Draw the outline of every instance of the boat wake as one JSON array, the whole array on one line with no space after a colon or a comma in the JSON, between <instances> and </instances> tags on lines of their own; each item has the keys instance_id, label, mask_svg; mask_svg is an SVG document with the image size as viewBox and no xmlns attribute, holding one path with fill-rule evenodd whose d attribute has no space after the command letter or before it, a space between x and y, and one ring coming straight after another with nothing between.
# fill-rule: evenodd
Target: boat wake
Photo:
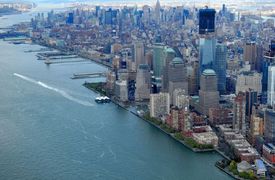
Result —
<instances>
[{"instance_id":1,"label":"boat wake","mask_svg":"<svg viewBox=\"0 0 275 180\"><path fill-rule=\"evenodd\" d=\"M52 87L40 81L37 81L31 78L24 76L20 74L14 73L13 75L27 81L40 86L52 91L53 91L60 94L61 95L65 98L76 103L80 104L84 106L94 106L93 104L87 101L84 101L76 98L72 96L66 92L57 88Z\"/></svg>"}]
</instances>

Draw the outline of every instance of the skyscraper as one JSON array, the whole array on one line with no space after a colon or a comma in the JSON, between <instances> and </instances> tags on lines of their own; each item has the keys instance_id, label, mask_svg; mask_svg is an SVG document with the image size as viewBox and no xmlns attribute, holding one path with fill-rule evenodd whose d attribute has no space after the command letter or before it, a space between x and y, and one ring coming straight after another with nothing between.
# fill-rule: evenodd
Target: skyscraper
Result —
<instances>
[{"instance_id":1,"label":"skyscraper","mask_svg":"<svg viewBox=\"0 0 275 180\"><path fill-rule=\"evenodd\" d=\"M272 106L275 105L275 64L274 66L270 66L268 70L268 89L267 93L268 97L268 104Z\"/></svg>"},{"instance_id":2,"label":"skyscraper","mask_svg":"<svg viewBox=\"0 0 275 180\"><path fill-rule=\"evenodd\" d=\"M207 36L200 38L199 50L200 68L200 74L206 69L211 69L215 68L213 66L215 60L216 50L216 40L213 36L209 35L210 36Z\"/></svg>"},{"instance_id":3,"label":"skyscraper","mask_svg":"<svg viewBox=\"0 0 275 180\"><path fill-rule=\"evenodd\" d=\"M170 62L167 68L168 91L170 95L171 98L173 98L172 96L174 92L175 89L180 89L184 90L188 95L188 83L187 76L186 67L182 59L178 57L176 57Z\"/></svg>"},{"instance_id":4,"label":"skyscraper","mask_svg":"<svg viewBox=\"0 0 275 180\"><path fill-rule=\"evenodd\" d=\"M244 47L244 53L243 57L244 61L250 62L249 63L251 66L251 70L255 70L256 69L256 65L257 51L257 47L255 42L249 42L245 44Z\"/></svg>"},{"instance_id":5,"label":"skyscraper","mask_svg":"<svg viewBox=\"0 0 275 180\"><path fill-rule=\"evenodd\" d=\"M199 34L205 34L210 32L210 33L215 31L215 15L216 11L213 9L206 8L204 9L200 9L199 12Z\"/></svg>"},{"instance_id":6,"label":"skyscraper","mask_svg":"<svg viewBox=\"0 0 275 180\"><path fill-rule=\"evenodd\" d=\"M172 62L176 55L176 52L171 48L165 48L163 52L164 54L164 58L165 56L164 60L165 60L164 66L162 70L162 91L164 92L168 92L169 84L169 71L168 73L169 64Z\"/></svg>"},{"instance_id":7,"label":"skyscraper","mask_svg":"<svg viewBox=\"0 0 275 180\"><path fill-rule=\"evenodd\" d=\"M157 77L161 77L163 68L165 64L164 48L165 48L163 44L158 43L153 46L153 68L154 76Z\"/></svg>"},{"instance_id":8,"label":"skyscraper","mask_svg":"<svg viewBox=\"0 0 275 180\"><path fill-rule=\"evenodd\" d=\"M246 118L245 114L246 106L246 98L244 93L242 92L240 92L236 97L233 104L233 128L236 132L240 132L242 135L246 135L246 129L247 131L246 124Z\"/></svg>"},{"instance_id":9,"label":"skyscraper","mask_svg":"<svg viewBox=\"0 0 275 180\"><path fill-rule=\"evenodd\" d=\"M217 90L217 77L215 72L211 69L207 69L203 71L203 72L200 79L200 86L201 88L199 92L199 98L200 108L200 112L205 115L209 115L209 109L212 108L217 108L219 105L219 93Z\"/></svg>"},{"instance_id":10,"label":"skyscraper","mask_svg":"<svg viewBox=\"0 0 275 180\"><path fill-rule=\"evenodd\" d=\"M135 42L134 47L134 58L136 66L136 68L137 70L140 64L145 64L144 50L144 46L143 42Z\"/></svg>"},{"instance_id":11,"label":"skyscraper","mask_svg":"<svg viewBox=\"0 0 275 180\"><path fill-rule=\"evenodd\" d=\"M170 98L168 93L160 93L158 94L151 94L150 97L150 116L153 117L158 118L162 116L167 115L170 113Z\"/></svg>"},{"instance_id":12,"label":"skyscraper","mask_svg":"<svg viewBox=\"0 0 275 180\"><path fill-rule=\"evenodd\" d=\"M67 23L68 24L73 24L74 22L74 14L75 13L71 12L68 14Z\"/></svg>"},{"instance_id":13,"label":"skyscraper","mask_svg":"<svg viewBox=\"0 0 275 180\"><path fill-rule=\"evenodd\" d=\"M240 92L245 92L250 90L248 89L251 89L258 92L260 94L262 91L262 85L261 83L262 77L263 76L259 73L248 71L249 72L244 72L240 73L237 77L236 88L236 94L238 94Z\"/></svg>"},{"instance_id":14,"label":"skyscraper","mask_svg":"<svg viewBox=\"0 0 275 180\"><path fill-rule=\"evenodd\" d=\"M261 68L262 74L262 98L261 102L263 103L267 103L267 99L268 81L268 70L270 66L275 65L275 40L272 40L270 44L270 47L268 51L264 53L264 55L262 64Z\"/></svg>"},{"instance_id":15,"label":"skyscraper","mask_svg":"<svg viewBox=\"0 0 275 180\"><path fill-rule=\"evenodd\" d=\"M227 47L225 45L221 44L217 44L216 49L215 59L214 62L214 69L217 75L218 81L218 90L220 93L224 93L226 90L226 61Z\"/></svg>"},{"instance_id":16,"label":"skyscraper","mask_svg":"<svg viewBox=\"0 0 275 180\"><path fill-rule=\"evenodd\" d=\"M264 119L265 119L265 123L264 134L265 140L266 142L275 144L275 110L271 109L267 109L265 112Z\"/></svg>"},{"instance_id":17,"label":"skyscraper","mask_svg":"<svg viewBox=\"0 0 275 180\"><path fill-rule=\"evenodd\" d=\"M149 66L146 64L141 64L138 69L137 71L136 82L136 86L135 97L136 101L140 101L147 100L150 98L151 86L151 76Z\"/></svg>"},{"instance_id":18,"label":"skyscraper","mask_svg":"<svg viewBox=\"0 0 275 180\"><path fill-rule=\"evenodd\" d=\"M157 0L155 8L155 19L157 24L161 23L160 22L161 14L160 15L161 11L161 8L159 0Z\"/></svg>"}]
</instances>

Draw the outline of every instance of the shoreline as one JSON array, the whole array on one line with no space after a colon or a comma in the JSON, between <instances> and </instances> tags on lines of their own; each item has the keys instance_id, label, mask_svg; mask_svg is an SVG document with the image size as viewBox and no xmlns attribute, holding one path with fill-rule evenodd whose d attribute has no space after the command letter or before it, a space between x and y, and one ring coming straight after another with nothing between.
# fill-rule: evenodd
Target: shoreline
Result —
<instances>
[{"instance_id":1,"label":"shoreline","mask_svg":"<svg viewBox=\"0 0 275 180\"><path fill-rule=\"evenodd\" d=\"M185 142L184 141L177 138L176 139L175 133L170 133L166 131L158 125L152 122L141 116L137 113L133 111L128 109L127 106L120 103L113 98L110 98L112 102L113 103L118 106L127 111L131 113L140 119L143 120L161 131L179 143L183 145L187 148L196 153L211 152L215 151L219 153L220 154L215 148L211 149L204 149L194 148L189 145ZM92 91L98 94L102 94L102 92L98 91L95 89L88 87L85 82L83 85L83 86Z\"/></svg>"},{"instance_id":2,"label":"shoreline","mask_svg":"<svg viewBox=\"0 0 275 180\"><path fill-rule=\"evenodd\" d=\"M217 149L216 148L210 149L200 150L192 147L182 141L178 139L171 133L169 133L164 130L159 126L148 120L147 120L136 113L128 109L127 108L127 107L118 102L112 98L110 98L112 102L113 103L123 109L131 113L140 119L148 123L158 129L163 133L165 134L185 147L194 153L195 153L214 152L218 154L223 158L225 159L229 159L226 155ZM110 66L102 63L93 59L77 54L79 57L90 60L92 62L107 68L110 68ZM39 45L43 47L52 48L58 50L62 52L67 52L67 51L54 47L40 43L34 42L32 41L33 44ZM101 92L97 91L94 89L88 87L83 84L82 84L84 87L98 94L101 94ZM215 164L215 165L216 167L230 176L230 177L235 178L235 177L230 174L227 173L222 169L216 166L217 161Z\"/></svg>"}]
</instances>

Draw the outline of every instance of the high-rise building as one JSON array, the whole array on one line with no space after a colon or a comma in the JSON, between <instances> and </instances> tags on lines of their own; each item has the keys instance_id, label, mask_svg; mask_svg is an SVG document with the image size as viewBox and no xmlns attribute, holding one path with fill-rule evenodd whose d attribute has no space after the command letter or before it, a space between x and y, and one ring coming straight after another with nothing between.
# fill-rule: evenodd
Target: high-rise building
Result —
<instances>
[{"instance_id":1,"label":"high-rise building","mask_svg":"<svg viewBox=\"0 0 275 180\"><path fill-rule=\"evenodd\" d=\"M125 102L128 101L128 90L127 81L125 80L118 80L117 82L116 80L115 87L115 94L119 101Z\"/></svg>"},{"instance_id":2,"label":"high-rise building","mask_svg":"<svg viewBox=\"0 0 275 180\"><path fill-rule=\"evenodd\" d=\"M106 11L105 12L105 17L104 15L105 21L105 25L112 25L113 23L112 13L112 9L111 8Z\"/></svg>"},{"instance_id":3,"label":"high-rise building","mask_svg":"<svg viewBox=\"0 0 275 180\"><path fill-rule=\"evenodd\" d=\"M257 47L255 42L249 42L245 44L244 47L244 51L243 60L247 62L249 62L249 63L251 66L251 70L255 70L256 64L257 51Z\"/></svg>"},{"instance_id":4,"label":"high-rise building","mask_svg":"<svg viewBox=\"0 0 275 180\"><path fill-rule=\"evenodd\" d=\"M240 92L245 92L250 90L250 89L255 91L259 93L259 95L262 91L262 75L259 73L249 71L247 72L243 72L241 73L237 76L236 89L235 93L238 94Z\"/></svg>"},{"instance_id":5,"label":"high-rise building","mask_svg":"<svg viewBox=\"0 0 275 180\"><path fill-rule=\"evenodd\" d=\"M199 90L199 62L197 61L193 62L192 62L191 66L187 66L188 83L188 93L191 95L197 95Z\"/></svg>"},{"instance_id":6,"label":"high-rise building","mask_svg":"<svg viewBox=\"0 0 275 180\"><path fill-rule=\"evenodd\" d=\"M273 109L267 109L265 112L264 118L265 120L264 127L265 125L264 132L264 137L266 142L275 144L275 110Z\"/></svg>"},{"instance_id":7,"label":"high-rise building","mask_svg":"<svg viewBox=\"0 0 275 180\"><path fill-rule=\"evenodd\" d=\"M161 14L161 7L160 2L161 1L157 0L155 8L155 20L157 24L160 24Z\"/></svg>"},{"instance_id":8,"label":"high-rise building","mask_svg":"<svg viewBox=\"0 0 275 180\"><path fill-rule=\"evenodd\" d=\"M150 98L151 86L151 76L149 66L146 64L141 64L138 69L137 71L136 82L136 86L135 97L136 101L140 101L147 100Z\"/></svg>"},{"instance_id":9,"label":"high-rise building","mask_svg":"<svg viewBox=\"0 0 275 180\"><path fill-rule=\"evenodd\" d=\"M242 92L240 92L236 97L233 104L233 128L236 132L240 132L242 135L246 135L247 128L246 123L246 118L245 114L246 106L246 98L244 93Z\"/></svg>"},{"instance_id":10,"label":"high-rise building","mask_svg":"<svg viewBox=\"0 0 275 180\"><path fill-rule=\"evenodd\" d=\"M150 97L150 116L153 117L158 118L169 114L170 112L170 98L168 93L160 93L156 94L151 94Z\"/></svg>"},{"instance_id":11,"label":"high-rise building","mask_svg":"<svg viewBox=\"0 0 275 180\"><path fill-rule=\"evenodd\" d=\"M74 22L74 14L75 13L71 12L68 14L67 23L68 24L73 24Z\"/></svg>"},{"instance_id":12,"label":"high-rise building","mask_svg":"<svg viewBox=\"0 0 275 180\"><path fill-rule=\"evenodd\" d=\"M199 34L206 34L210 32L210 33L215 31L215 15L216 11L213 9L206 8L204 9L200 9L199 12Z\"/></svg>"},{"instance_id":13,"label":"high-rise building","mask_svg":"<svg viewBox=\"0 0 275 180\"><path fill-rule=\"evenodd\" d=\"M225 45L221 44L217 44L216 47L216 51L214 63L214 69L217 75L218 81L218 90L220 93L224 93L226 90L226 65L227 47Z\"/></svg>"},{"instance_id":14,"label":"high-rise building","mask_svg":"<svg viewBox=\"0 0 275 180\"><path fill-rule=\"evenodd\" d=\"M165 59L164 50L165 46L162 44L158 43L153 46L153 73L155 77L161 77L163 69L163 68L165 65Z\"/></svg>"},{"instance_id":15,"label":"high-rise building","mask_svg":"<svg viewBox=\"0 0 275 180\"><path fill-rule=\"evenodd\" d=\"M168 92L169 82L169 74L168 70L169 68L169 64L172 62L176 55L176 52L171 48L165 48L163 52L164 54L164 61L165 59L164 65L162 69L162 91L164 92Z\"/></svg>"},{"instance_id":16,"label":"high-rise building","mask_svg":"<svg viewBox=\"0 0 275 180\"><path fill-rule=\"evenodd\" d=\"M212 108L217 108L219 105L219 93L217 90L217 77L215 71L211 69L208 69L204 70L201 76L200 81L199 100L200 108L200 112L205 115L209 115L209 109Z\"/></svg>"},{"instance_id":17,"label":"high-rise building","mask_svg":"<svg viewBox=\"0 0 275 180\"><path fill-rule=\"evenodd\" d=\"M135 42L134 47L134 58L137 70L140 64L145 64L146 62L145 63L144 50L144 46L143 42Z\"/></svg>"},{"instance_id":18,"label":"high-rise building","mask_svg":"<svg viewBox=\"0 0 275 180\"><path fill-rule=\"evenodd\" d=\"M267 98L268 80L268 71L269 67L275 65L275 40L272 40L270 46L269 50L268 51L264 53L263 60L261 68L262 72L262 98L261 102L263 103L267 103Z\"/></svg>"},{"instance_id":19,"label":"high-rise building","mask_svg":"<svg viewBox=\"0 0 275 180\"><path fill-rule=\"evenodd\" d=\"M268 88L267 92L268 98L268 104L272 106L275 105L275 64L274 66L270 66L268 70Z\"/></svg>"},{"instance_id":20,"label":"high-rise building","mask_svg":"<svg viewBox=\"0 0 275 180\"><path fill-rule=\"evenodd\" d=\"M250 117L252 114L253 105L257 103L258 103L258 95L257 91L249 89L249 90L245 92L246 98L246 115L248 118L249 120L250 118Z\"/></svg>"},{"instance_id":21,"label":"high-rise building","mask_svg":"<svg viewBox=\"0 0 275 180\"><path fill-rule=\"evenodd\" d=\"M186 67L182 59L178 57L176 57L171 61L167 67L167 71L168 91L171 97L173 94L174 90L179 88L182 89L188 94L188 83L187 76Z\"/></svg>"},{"instance_id":22,"label":"high-rise building","mask_svg":"<svg viewBox=\"0 0 275 180\"><path fill-rule=\"evenodd\" d=\"M206 69L211 69L215 68L213 67L215 59L216 53L216 40L213 35L208 35L210 36L207 36L200 38L199 47L200 70L200 74Z\"/></svg>"},{"instance_id":23,"label":"high-rise building","mask_svg":"<svg viewBox=\"0 0 275 180\"><path fill-rule=\"evenodd\" d=\"M177 107L180 108L182 108L187 111L189 110L189 97L186 93L185 90L178 88L179 89L175 89L173 93L172 104Z\"/></svg>"}]
</instances>

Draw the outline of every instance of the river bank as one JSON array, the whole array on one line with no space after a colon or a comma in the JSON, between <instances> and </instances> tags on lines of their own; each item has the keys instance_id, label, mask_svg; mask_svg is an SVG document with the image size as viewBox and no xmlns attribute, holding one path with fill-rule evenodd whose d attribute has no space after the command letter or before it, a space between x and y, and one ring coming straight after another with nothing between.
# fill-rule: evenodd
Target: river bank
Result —
<instances>
[{"instance_id":1,"label":"river bank","mask_svg":"<svg viewBox=\"0 0 275 180\"><path fill-rule=\"evenodd\" d=\"M115 98L111 97L110 97L113 103L130 112L139 118L147 122L151 125L155 127L170 137L186 147L194 152L198 153L201 152L211 152L216 150L213 148L207 148L207 146L203 147L205 148L200 148L192 147L192 146L195 142L190 140L191 138L184 137L178 132L173 132L173 129L162 123L158 120L150 120L153 119L145 115L143 116L139 115L136 111L136 106L135 108L134 104L124 104L116 100ZM105 96L108 95L104 87L105 84L101 82L97 83L84 83L83 86L95 92ZM128 107L132 105L132 107L133 105L135 110L130 110ZM201 144L196 144L199 145Z\"/></svg>"}]
</instances>

